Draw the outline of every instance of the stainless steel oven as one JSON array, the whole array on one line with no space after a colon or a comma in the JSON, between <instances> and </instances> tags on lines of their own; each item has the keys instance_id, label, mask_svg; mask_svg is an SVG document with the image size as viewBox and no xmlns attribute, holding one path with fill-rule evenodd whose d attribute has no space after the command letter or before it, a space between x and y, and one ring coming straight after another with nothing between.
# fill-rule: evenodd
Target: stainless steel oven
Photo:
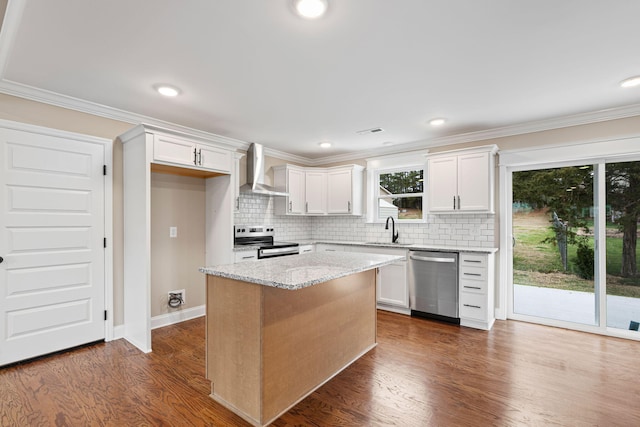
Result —
<instances>
[{"instance_id":1,"label":"stainless steel oven","mask_svg":"<svg viewBox=\"0 0 640 427\"><path fill-rule=\"evenodd\" d=\"M274 240L275 232L273 226L260 225L256 226L240 225L234 225L234 246L255 246L258 252L258 259L262 259L292 255L297 255L299 252L299 244L291 242L279 242Z\"/></svg>"}]
</instances>

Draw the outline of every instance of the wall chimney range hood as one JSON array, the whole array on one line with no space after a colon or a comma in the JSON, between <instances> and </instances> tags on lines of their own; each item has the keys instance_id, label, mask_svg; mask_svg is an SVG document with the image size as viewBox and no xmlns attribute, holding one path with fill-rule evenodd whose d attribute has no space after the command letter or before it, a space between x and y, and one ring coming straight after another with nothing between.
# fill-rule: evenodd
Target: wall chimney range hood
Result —
<instances>
[{"instance_id":1,"label":"wall chimney range hood","mask_svg":"<svg viewBox=\"0 0 640 427\"><path fill-rule=\"evenodd\" d=\"M264 184L264 150L262 145L257 143L251 143L247 152L247 183L241 186L239 190L242 193L255 194L269 196L289 196L289 194L283 191L280 191L268 185Z\"/></svg>"}]
</instances>

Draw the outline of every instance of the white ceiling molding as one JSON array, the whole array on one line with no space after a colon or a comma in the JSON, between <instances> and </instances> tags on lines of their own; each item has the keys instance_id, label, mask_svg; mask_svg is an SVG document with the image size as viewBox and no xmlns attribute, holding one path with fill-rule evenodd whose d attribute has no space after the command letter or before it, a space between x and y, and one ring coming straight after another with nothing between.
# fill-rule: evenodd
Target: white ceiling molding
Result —
<instances>
[{"instance_id":1,"label":"white ceiling molding","mask_svg":"<svg viewBox=\"0 0 640 427\"><path fill-rule=\"evenodd\" d=\"M17 83L4 78L4 74L24 10L27 2L20 0L9 0L0 34L0 93L19 97L136 125L143 123L209 140L240 150L245 150L250 146L248 142L200 130L107 106ZM632 105L521 123L497 128L388 146L312 159L265 147L265 151L267 155L310 166L350 161L378 155L391 154L420 149L479 141L544 131L631 117L640 115L640 103Z\"/></svg>"},{"instance_id":2,"label":"white ceiling molding","mask_svg":"<svg viewBox=\"0 0 640 427\"><path fill-rule=\"evenodd\" d=\"M640 104L633 105L530 122L486 130L383 147L362 151L312 159L265 147L265 154L285 160L297 162L307 166L314 166L362 159L366 157L403 152L424 148L444 146L518 135L631 117L640 116ZM236 149L247 150L249 142L239 140L211 133L142 115L31 87L2 79L0 83L0 92L6 94L23 98L137 125L142 123L196 136L205 139L223 144Z\"/></svg>"}]
</instances>

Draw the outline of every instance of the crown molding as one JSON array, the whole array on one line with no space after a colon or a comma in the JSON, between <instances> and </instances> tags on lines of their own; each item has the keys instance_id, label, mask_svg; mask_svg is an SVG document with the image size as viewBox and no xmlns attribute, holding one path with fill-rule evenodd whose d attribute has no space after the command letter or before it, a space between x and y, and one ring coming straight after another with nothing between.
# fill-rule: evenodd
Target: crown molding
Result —
<instances>
[{"instance_id":1,"label":"crown molding","mask_svg":"<svg viewBox=\"0 0 640 427\"><path fill-rule=\"evenodd\" d=\"M640 116L640 103L627 106L612 108L590 112L516 124L497 128L412 142L374 149L318 158L309 158L266 147L264 154L308 166L313 166L357 160L370 157L416 150L506 137L588 124L631 117ZM10 95L95 115L136 125L141 124L156 127L160 130L178 133L220 143L235 149L246 151L251 143L134 113L25 85L7 80L0 80L0 92Z\"/></svg>"},{"instance_id":2,"label":"crown molding","mask_svg":"<svg viewBox=\"0 0 640 427\"><path fill-rule=\"evenodd\" d=\"M169 132L175 132L210 141L214 141L239 150L247 150L249 142L235 139L138 114L68 96L22 84L2 78L10 55L26 2L18 0L9 0L0 32L0 92L10 95L103 117L135 125L144 124L148 126L155 126ZM522 123L480 131L417 141L369 150L316 158L304 157L265 147L265 154L309 166L321 165L362 159L369 157L435 147L487 140L588 124L636 116L640 116L640 103L631 105Z\"/></svg>"}]
</instances>

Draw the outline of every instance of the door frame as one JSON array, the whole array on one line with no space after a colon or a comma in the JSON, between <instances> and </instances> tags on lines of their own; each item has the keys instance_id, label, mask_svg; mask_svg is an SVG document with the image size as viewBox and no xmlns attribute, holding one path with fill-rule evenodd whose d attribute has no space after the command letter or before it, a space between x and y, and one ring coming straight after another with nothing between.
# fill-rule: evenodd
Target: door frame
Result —
<instances>
[{"instance_id":1,"label":"door frame","mask_svg":"<svg viewBox=\"0 0 640 427\"><path fill-rule=\"evenodd\" d=\"M95 144L102 146L104 155L104 164L108 173L103 177L104 187L104 234L108 245L104 250L104 275L105 309L107 313L107 318L104 324L105 330L105 341L110 341L114 339L114 301L113 278L113 176L113 140L61 130L23 123L0 119L0 127L18 131L73 140L89 144Z\"/></svg>"},{"instance_id":2,"label":"door frame","mask_svg":"<svg viewBox=\"0 0 640 427\"><path fill-rule=\"evenodd\" d=\"M501 151L499 164L500 190L500 263L499 297L497 302L496 317L500 319L514 319L604 335L640 340L637 332L606 327L606 286L600 286L596 283L598 305L596 311L598 324L594 326L517 314L513 314L513 297L512 202L512 173L517 171L582 165L587 164L603 164L607 162L640 160L640 135L625 138L577 142L560 145L556 144L539 146L531 148ZM594 194L601 202L606 196L605 191L604 168L598 167L594 170L598 177L598 184L594 189ZM599 272L606 272L605 257L596 251L596 275L594 280L598 280ZM594 238L598 247L604 247L597 242L605 242L605 228L596 226ZM605 203L598 203L598 217L605 218ZM605 284L604 277L599 283Z\"/></svg>"}]
</instances>

